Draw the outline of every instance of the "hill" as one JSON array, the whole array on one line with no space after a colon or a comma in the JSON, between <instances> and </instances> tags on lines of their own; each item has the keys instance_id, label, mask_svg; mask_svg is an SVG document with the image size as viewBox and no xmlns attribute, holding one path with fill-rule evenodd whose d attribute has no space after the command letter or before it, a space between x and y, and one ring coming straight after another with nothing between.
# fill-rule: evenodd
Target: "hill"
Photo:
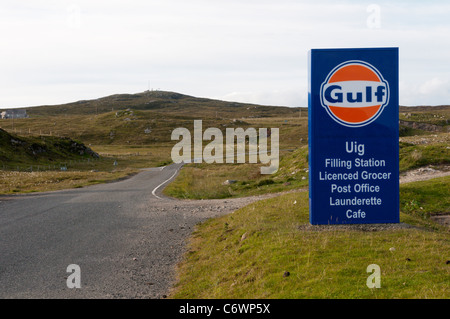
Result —
<instances>
[{"instance_id":1,"label":"hill","mask_svg":"<svg viewBox=\"0 0 450 319\"><path fill-rule=\"evenodd\" d=\"M27 112L30 117L69 115L93 115L129 109L145 111L155 111L159 113L191 117L196 116L216 118L221 117L226 118L249 117L264 117L273 116L281 114L288 115L298 114L299 108L282 107L274 106L266 106L244 103L230 102L205 98L200 98L173 92L159 91L146 91L141 93L131 94L117 94L96 99L79 101L60 105L50 105L38 106L27 108Z\"/></svg>"},{"instance_id":2,"label":"hill","mask_svg":"<svg viewBox=\"0 0 450 319\"><path fill-rule=\"evenodd\" d=\"M33 165L54 163L58 161L85 158L98 158L99 155L83 144L75 141L69 138L60 138L52 136L30 137L21 137L9 133L0 128L0 160L3 166L15 166L32 164Z\"/></svg>"},{"instance_id":3,"label":"hill","mask_svg":"<svg viewBox=\"0 0 450 319\"><path fill-rule=\"evenodd\" d=\"M162 114L186 117L217 118L252 118L286 116L307 116L307 108L276 106L268 106L246 103L242 103L195 97L179 93L166 91L152 91L148 90L140 93L130 94L117 94L90 100L83 100L57 105L46 105L30 107L24 107L30 117L84 115L96 115L109 112L122 111L127 109L158 112ZM439 106L399 106L400 119L412 121L416 120L437 123L441 125L448 125L448 122L439 121L450 116L450 105L441 105Z\"/></svg>"},{"instance_id":4,"label":"hill","mask_svg":"<svg viewBox=\"0 0 450 319\"><path fill-rule=\"evenodd\" d=\"M294 118L307 118L307 109L248 104L231 102L194 97L173 92L155 91L147 91L142 93L132 94L118 94L92 100L80 101L61 105L41 106L27 108L28 119L0 120L0 127L18 134L63 136L73 138L94 145L152 145L171 142L171 132L178 127L192 128L194 119L202 119L205 127L218 127L224 130L228 127L247 127L254 124L249 123L251 119Z\"/></svg>"}]
</instances>

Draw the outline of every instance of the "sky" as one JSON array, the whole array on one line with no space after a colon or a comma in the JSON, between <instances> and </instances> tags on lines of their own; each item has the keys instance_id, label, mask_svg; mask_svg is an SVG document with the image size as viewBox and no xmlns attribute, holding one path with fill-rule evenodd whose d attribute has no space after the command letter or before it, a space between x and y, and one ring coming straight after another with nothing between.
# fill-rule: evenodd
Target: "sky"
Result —
<instances>
[{"instance_id":1,"label":"sky","mask_svg":"<svg viewBox=\"0 0 450 319\"><path fill-rule=\"evenodd\" d=\"M0 4L0 108L6 108L66 103L122 93L138 93L149 89L171 91L194 96L249 103L297 107L307 107L307 54L311 48L400 47L400 105L450 105L450 1L400 1L260 0L78 0L2 0Z\"/></svg>"}]
</instances>

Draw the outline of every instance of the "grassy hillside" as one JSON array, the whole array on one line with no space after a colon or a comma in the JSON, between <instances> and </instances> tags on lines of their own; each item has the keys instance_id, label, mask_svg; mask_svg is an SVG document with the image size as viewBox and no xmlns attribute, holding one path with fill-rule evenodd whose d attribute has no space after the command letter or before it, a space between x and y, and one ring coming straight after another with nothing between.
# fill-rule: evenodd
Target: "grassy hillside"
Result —
<instances>
[{"instance_id":1,"label":"grassy hillside","mask_svg":"<svg viewBox=\"0 0 450 319\"><path fill-rule=\"evenodd\" d=\"M442 143L422 144L415 144L404 142L400 142L400 172L404 172L412 169L429 165L450 165L450 148L448 147L450 139L448 134L446 134L447 138L446 137L447 142Z\"/></svg>"},{"instance_id":2,"label":"grassy hillside","mask_svg":"<svg viewBox=\"0 0 450 319\"><path fill-rule=\"evenodd\" d=\"M202 119L204 130L209 127L217 127L225 133L226 128L271 127L280 127L280 135L287 137L279 140L287 147L294 147L302 136L306 142L307 134L307 117L284 117L244 118L218 118L201 115L196 116L192 114L184 115L163 114L159 112L126 109L121 111L109 112L97 115L67 115L61 116L53 115L45 117L32 117L25 119L14 119L14 129L10 120L0 120L0 126L9 131L21 135L48 135L68 137L82 141L87 144L106 145L135 145L176 144L171 142L171 132L176 128L181 127L188 128L192 133L194 120Z\"/></svg>"},{"instance_id":3,"label":"grassy hillside","mask_svg":"<svg viewBox=\"0 0 450 319\"><path fill-rule=\"evenodd\" d=\"M177 141L171 141L171 133L175 128L184 127L192 131L194 120L203 119L203 130L209 127L218 127L225 133L226 128L271 127L279 127L283 135L282 143L284 148L296 148L299 141L299 135L306 140L307 112L304 108L300 118L300 109L262 106L197 98L172 92L150 91L139 94L120 94L94 100L57 105L27 108L29 118L0 120L0 126L19 139L31 141L47 141L72 139L83 143L101 155L101 160L88 162L80 159L50 155L46 158L29 156L26 152L14 152L9 148L2 147L6 169L21 170L13 179L10 175L1 177L0 193L36 191L87 185L92 182L100 182L122 177L137 171L140 168L170 164L170 150ZM41 173L40 179L49 178L49 183L34 183L35 176L22 171L36 170L53 170L53 172ZM71 183L68 177L73 171L83 176L73 176L77 183ZM69 172L58 172L60 165L66 166ZM116 160L117 166L112 165Z\"/></svg>"},{"instance_id":4,"label":"grassy hillside","mask_svg":"<svg viewBox=\"0 0 450 319\"><path fill-rule=\"evenodd\" d=\"M291 151L282 152L281 156L279 171L271 175L262 175L259 168L266 165L258 164L191 164L183 168L175 181L168 185L163 191L166 195L179 198L199 199L216 198L241 197L289 190L308 187L308 163L307 161L308 149L305 145L295 150ZM234 182L230 184L223 183L228 179Z\"/></svg>"},{"instance_id":5,"label":"grassy hillside","mask_svg":"<svg viewBox=\"0 0 450 319\"><path fill-rule=\"evenodd\" d=\"M159 113L190 117L195 116L203 118L209 117L214 118L226 118L231 119L239 117L261 117L281 115L292 115L300 113L298 108L266 106L244 103L231 102L195 97L173 92L159 91L146 91L141 93L131 94L117 94L97 99L80 101L59 105L50 105L26 108L30 117L37 117L53 115L59 116L80 115L93 115L129 109L145 111L154 111ZM306 109L302 110L306 113Z\"/></svg>"},{"instance_id":6,"label":"grassy hillside","mask_svg":"<svg viewBox=\"0 0 450 319\"><path fill-rule=\"evenodd\" d=\"M55 164L53 163L64 161L86 159L90 158L95 159L99 158L98 154L94 152L83 144L68 138L60 138L51 136L31 137L20 137L0 129L0 160L3 166L42 165Z\"/></svg>"},{"instance_id":7,"label":"grassy hillside","mask_svg":"<svg viewBox=\"0 0 450 319\"><path fill-rule=\"evenodd\" d=\"M166 189L168 195L185 198L208 198L250 195L305 187L307 183L307 146L308 138L307 109L264 106L199 98L172 92L148 91L136 94L119 94L97 99L57 105L27 108L29 119L0 120L0 127L17 136L41 141L64 137L84 143L102 156L105 162L87 163L73 161L68 163L68 169L88 172L92 170L109 171L124 168L133 169L170 163L170 150L177 141L171 141L171 133L175 128L184 127L192 132L194 120L203 119L203 131L210 127L220 128L224 136L227 128L280 128L280 169L275 175L264 176L259 173L261 165L199 164L186 166L175 182ZM401 126L402 133L400 155L401 171L428 165L449 164L449 150L446 146L449 142L448 123L450 112L450 106L423 107L400 107L400 118L414 126ZM13 162L39 165L47 161L42 157L32 157L23 152L13 152L9 149L4 149ZM119 158L120 167L112 167L111 163ZM222 185L227 180L238 181L229 185ZM440 131L434 131L437 125Z\"/></svg>"},{"instance_id":8,"label":"grassy hillside","mask_svg":"<svg viewBox=\"0 0 450 319\"><path fill-rule=\"evenodd\" d=\"M95 146L98 153L81 143L68 138L61 138L53 136L29 136L25 137L12 134L0 129L0 194L21 193L56 190L81 187L116 180L137 173L140 168L164 165L170 163L170 149L159 146L138 147L122 146Z\"/></svg>"},{"instance_id":9,"label":"grassy hillside","mask_svg":"<svg viewBox=\"0 0 450 319\"><path fill-rule=\"evenodd\" d=\"M401 186L401 222L409 225L388 226L310 226L308 220L308 192L292 193L254 203L226 216L209 220L198 226L191 239L185 258L178 268L178 282L170 297L175 298L289 298L437 298L448 299L450 295L448 283L449 275L449 251L448 230L430 220L429 215L449 210L448 190L450 186L450 176L430 181L413 183ZM365 283L369 275L366 270L370 264L377 264L381 270L381 289L369 289Z\"/></svg>"},{"instance_id":10,"label":"grassy hillside","mask_svg":"<svg viewBox=\"0 0 450 319\"><path fill-rule=\"evenodd\" d=\"M68 137L79 140L86 144L141 145L170 142L170 133L174 128L181 127L192 128L194 119L202 119L205 127L218 127L224 129L228 127L278 127L282 129L280 141L284 142L286 134L307 139L307 120L308 112L306 108L295 108L257 105L198 98L173 92L155 91L147 91L135 94L118 94L101 98L64 104L26 108L29 119L0 120L0 127L20 135L48 135ZM450 106L439 107L400 107L400 119L409 126L401 125L401 136L407 136L448 131L448 121L450 117ZM290 147L299 146L290 142ZM440 128L437 132L434 127Z\"/></svg>"},{"instance_id":11,"label":"grassy hillside","mask_svg":"<svg viewBox=\"0 0 450 319\"><path fill-rule=\"evenodd\" d=\"M450 132L450 106L445 106L427 107L423 106L421 107L400 107L400 112L399 116L400 122L400 136L404 136L425 135L431 132Z\"/></svg>"},{"instance_id":12,"label":"grassy hillside","mask_svg":"<svg viewBox=\"0 0 450 319\"><path fill-rule=\"evenodd\" d=\"M191 164L183 168L176 180L167 186L164 190L165 195L181 198L199 199L206 198L220 198L248 196L308 187L308 148L306 144L292 151L281 152L279 171L271 175L260 175L261 164L242 164L238 165L222 164ZM416 143L422 141L421 137L415 139L409 138L407 142L400 142L400 173L413 169L432 165L438 168L444 165L450 165L450 134L439 134L439 139L425 143ZM229 185L224 185L225 180L232 180L236 182Z\"/></svg>"}]
</instances>

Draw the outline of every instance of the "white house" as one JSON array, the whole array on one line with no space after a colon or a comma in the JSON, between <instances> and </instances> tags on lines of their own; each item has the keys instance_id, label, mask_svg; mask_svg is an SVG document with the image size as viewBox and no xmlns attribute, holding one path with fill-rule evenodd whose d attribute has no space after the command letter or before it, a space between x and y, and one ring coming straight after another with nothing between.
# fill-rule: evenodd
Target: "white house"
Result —
<instances>
[{"instance_id":1,"label":"white house","mask_svg":"<svg viewBox=\"0 0 450 319\"><path fill-rule=\"evenodd\" d=\"M8 119L12 118L16 119L21 118L26 118L28 117L27 113L25 109L9 109L11 110L6 110L1 112L1 119Z\"/></svg>"}]
</instances>

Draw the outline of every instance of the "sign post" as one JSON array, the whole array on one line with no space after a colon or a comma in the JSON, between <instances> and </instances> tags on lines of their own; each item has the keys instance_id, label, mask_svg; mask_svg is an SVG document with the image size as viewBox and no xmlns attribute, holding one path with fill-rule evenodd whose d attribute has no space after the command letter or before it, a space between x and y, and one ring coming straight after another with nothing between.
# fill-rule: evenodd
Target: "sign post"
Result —
<instances>
[{"instance_id":1,"label":"sign post","mask_svg":"<svg viewBox=\"0 0 450 319\"><path fill-rule=\"evenodd\" d=\"M399 223L399 113L398 80L398 48L363 48L361 49L313 49L309 51L309 167L310 224L340 224Z\"/></svg>"}]
</instances>

